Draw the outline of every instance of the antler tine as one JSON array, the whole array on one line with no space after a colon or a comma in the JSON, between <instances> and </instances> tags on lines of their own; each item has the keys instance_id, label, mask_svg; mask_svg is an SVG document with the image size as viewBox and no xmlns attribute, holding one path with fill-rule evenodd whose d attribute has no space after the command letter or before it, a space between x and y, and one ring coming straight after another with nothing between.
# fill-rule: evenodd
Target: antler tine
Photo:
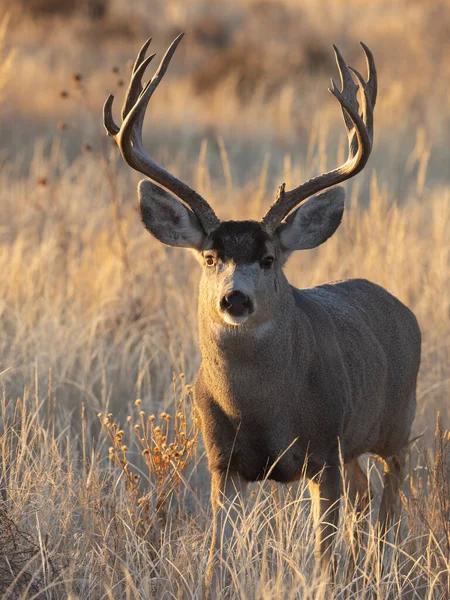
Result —
<instances>
[{"instance_id":1,"label":"antler tine","mask_svg":"<svg viewBox=\"0 0 450 600\"><path fill-rule=\"evenodd\" d=\"M336 45L333 44L337 66L340 73L342 92L356 111L360 110L357 98L357 94L359 87L354 81L351 75L350 70ZM342 108L342 112L349 139L349 145L353 157L357 151L357 142L352 121L346 112L344 108ZM337 88L333 80L331 80L332 87Z\"/></svg>"},{"instance_id":2,"label":"antler tine","mask_svg":"<svg viewBox=\"0 0 450 600\"><path fill-rule=\"evenodd\" d=\"M134 64L132 70L132 74L134 74L144 59L146 53L152 41L152 39L150 36L142 46L137 56Z\"/></svg>"},{"instance_id":3,"label":"antler tine","mask_svg":"<svg viewBox=\"0 0 450 600\"><path fill-rule=\"evenodd\" d=\"M358 80L361 86L364 91L363 97L363 104L361 110L368 134L372 144L373 136L373 107L370 99L368 86L363 77L355 68L349 67L349 68L354 74Z\"/></svg>"},{"instance_id":4,"label":"antler tine","mask_svg":"<svg viewBox=\"0 0 450 600\"><path fill-rule=\"evenodd\" d=\"M369 79L367 83L358 72L347 66L339 51L335 46L335 54L342 81L342 91L339 90L332 79L330 92L340 103L349 140L349 154L345 164L329 172L313 178L289 191L285 191L283 185L279 188L276 200L262 220L262 224L269 233L273 233L283 220L297 205L310 196L344 181L359 173L365 166L371 153L373 136L373 106L376 99L377 85L375 65L373 56L369 49L363 46L368 65ZM350 71L354 72L362 89L361 116L357 99L359 87L353 80Z\"/></svg>"},{"instance_id":5,"label":"antler tine","mask_svg":"<svg viewBox=\"0 0 450 600\"><path fill-rule=\"evenodd\" d=\"M138 67L133 69L132 76L126 94L122 110L122 119L124 120L138 99L142 91L142 77L148 65L156 55L154 52L153 54L143 60Z\"/></svg>"},{"instance_id":6,"label":"antler tine","mask_svg":"<svg viewBox=\"0 0 450 600\"><path fill-rule=\"evenodd\" d=\"M122 112L122 118L124 121L141 96L143 90L141 81L146 68L156 54L155 53L144 59L146 51L150 44L152 38L149 38L141 48L136 59L132 70L132 74L129 85L126 92ZM154 86L147 99L147 104L154 90L157 86L165 73L178 44L181 40L184 34L180 34L174 41L166 52L161 61L156 73L145 87L148 88L153 81ZM114 136L118 134L120 130L113 120L112 113L112 107L114 96L110 95L104 105L104 125L107 130L108 135ZM140 108L146 110L141 103ZM159 77L155 83L155 79Z\"/></svg>"},{"instance_id":7,"label":"antler tine","mask_svg":"<svg viewBox=\"0 0 450 600\"><path fill-rule=\"evenodd\" d=\"M105 128L108 135L114 138L120 131L113 118L112 113L112 106L114 99L114 95L110 94L104 104L103 111L103 123Z\"/></svg>"},{"instance_id":8,"label":"antler tine","mask_svg":"<svg viewBox=\"0 0 450 600\"><path fill-rule=\"evenodd\" d=\"M359 107L357 99L358 86L354 81L351 75L349 68L336 45L333 44L333 48L335 53L335 57L338 68L340 74L342 91L354 108L358 110ZM353 124L343 109L343 114L346 127L349 132L352 128ZM333 87L335 82L331 79Z\"/></svg>"},{"instance_id":9,"label":"antler tine","mask_svg":"<svg viewBox=\"0 0 450 600\"><path fill-rule=\"evenodd\" d=\"M366 82L368 90L368 96L371 101L372 110L375 108L377 97L378 88L377 75L375 63L373 55L369 48L362 42L360 42L366 57L366 61L368 73L368 81Z\"/></svg>"},{"instance_id":10,"label":"antler tine","mask_svg":"<svg viewBox=\"0 0 450 600\"><path fill-rule=\"evenodd\" d=\"M122 140L120 146L122 153L125 159L125 151L132 151L134 144L144 152L142 140L142 128L146 109L151 98L166 72L175 51L184 34L182 33L175 39L169 47L161 60L157 70L149 82L148 81L124 120L121 129L121 136ZM143 70L141 71L146 61L143 61L132 77L132 81L129 86L134 88L133 83L134 79L139 82L142 78Z\"/></svg>"},{"instance_id":11,"label":"antler tine","mask_svg":"<svg viewBox=\"0 0 450 600\"><path fill-rule=\"evenodd\" d=\"M104 125L108 134L114 138L126 163L136 170L147 176L170 191L189 206L198 218L206 233L212 232L220 223L213 210L203 197L158 164L146 153L142 140L142 130L145 113L149 101L165 74L176 49L184 34L180 34L171 44L163 57L155 74L142 90L142 77L145 70L154 55L145 58L145 54L150 43L151 39L143 45L136 59L122 110L123 122L120 128L115 124L112 115L113 95L109 96L104 105Z\"/></svg>"},{"instance_id":12,"label":"antler tine","mask_svg":"<svg viewBox=\"0 0 450 600\"><path fill-rule=\"evenodd\" d=\"M166 52L161 61L156 73L146 85L144 91L141 82L144 71L155 55L155 53L144 59L146 49L148 48L151 38L144 44L139 53L134 65L129 86L127 90L122 111L122 117L124 122L122 126L124 131L130 128L130 139L133 144L142 144L142 139L138 140L138 136L142 136L142 129L146 108L152 95L165 73L178 44L181 40L184 34L180 34L174 41ZM127 118L136 105L134 117L128 121ZM146 100L142 100L145 91Z\"/></svg>"}]
</instances>

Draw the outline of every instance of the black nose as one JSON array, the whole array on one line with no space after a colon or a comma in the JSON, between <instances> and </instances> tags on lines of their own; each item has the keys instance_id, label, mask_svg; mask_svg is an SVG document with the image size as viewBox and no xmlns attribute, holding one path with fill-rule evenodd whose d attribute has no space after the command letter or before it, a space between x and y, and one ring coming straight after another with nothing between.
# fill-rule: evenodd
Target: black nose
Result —
<instances>
[{"instance_id":1,"label":"black nose","mask_svg":"<svg viewBox=\"0 0 450 600\"><path fill-rule=\"evenodd\" d=\"M233 292L223 297L220 304L222 310L227 312L232 316L237 317L246 315L252 313L252 304L248 296L243 293L239 291L233 291Z\"/></svg>"}]
</instances>

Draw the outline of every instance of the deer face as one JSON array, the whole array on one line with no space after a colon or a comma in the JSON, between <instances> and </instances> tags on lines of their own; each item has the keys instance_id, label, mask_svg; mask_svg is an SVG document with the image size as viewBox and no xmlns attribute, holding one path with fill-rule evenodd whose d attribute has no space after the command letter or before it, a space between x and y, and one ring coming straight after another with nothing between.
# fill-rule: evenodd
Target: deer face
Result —
<instances>
[{"instance_id":1,"label":"deer face","mask_svg":"<svg viewBox=\"0 0 450 600\"><path fill-rule=\"evenodd\" d=\"M281 269L280 261L281 257L279 241L265 232L259 223L251 221L222 222L216 230L206 238L198 257L203 267L200 295L204 306L208 306L211 316L215 322L235 326L246 324L247 326L256 325L269 319L274 307L278 287L277 282Z\"/></svg>"},{"instance_id":2,"label":"deer face","mask_svg":"<svg viewBox=\"0 0 450 600\"><path fill-rule=\"evenodd\" d=\"M255 327L271 320L279 302L279 294L282 287L282 267L293 250L312 248L324 242L337 229L342 217L345 195L342 188L335 188L312 198L293 213L272 234L267 232L263 224L255 221L221 221L214 230L207 234L193 212L164 190L145 179L139 185L139 193L141 217L147 229L162 242L169 245L190 248L194 251L203 269L200 287L200 301L204 312L218 325Z\"/></svg>"}]
</instances>

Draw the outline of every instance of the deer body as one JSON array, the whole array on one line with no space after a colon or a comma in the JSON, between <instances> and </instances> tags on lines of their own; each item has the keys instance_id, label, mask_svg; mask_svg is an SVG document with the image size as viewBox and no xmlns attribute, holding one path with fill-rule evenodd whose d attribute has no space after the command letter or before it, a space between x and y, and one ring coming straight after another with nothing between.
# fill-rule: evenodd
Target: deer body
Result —
<instances>
[{"instance_id":1,"label":"deer body","mask_svg":"<svg viewBox=\"0 0 450 600\"><path fill-rule=\"evenodd\" d=\"M217 547L223 552L232 530L230 518L235 498L244 499L248 482L267 478L282 482L297 480L304 473L310 480L321 525L317 547L327 559L338 516L337 508L341 490L340 456L352 468L355 481L366 480L356 460L361 453L374 452L385 461L385 483L379 518L387 524L398 510L398 493L404 474L405 452L416 407L415 389L420 360L420 331L413 313L398 300L376 284L357 279L300 290L290 287L282 268L292 252L316 247L326 241L338 228L344 211L345 190L337 185L362 171L370 155L373 142L373 115L377 94L377 76L372 52L363 44L369 75L367 81L355 70L347 66L336 47L335 52L342 83L342 91L332 82L331 92L340 103L349 140L347 161L340 167L309 180L289 191L280 185L276 200L261 221L220 221L204 198L155 162L146 152L141 138L146 105L162 79L182 36L178 36L166 52L155 75L142 87L142 76L153 56L144 57L151 40L144 44L135 63L122 112L123 122L119 129L112 117L112 95L104 105L104 128L116 140L125 162L157 183L142 180L138 190L141 219L151 234L167 245L192 249L202 267L199 298L199 337L203 361L194 388L212 477L213 537L209 563L212 567Z\"/></svg>"},{"instance_id":2,"label":"deer body","mask_svg":"<svg viewBox=\"0 0 450 600\"><path fill-rule=\"evenodd\" d=\"M238 472L247 482L266 478L287 482L297 479L306 464L308 475L314 476L328 463L339 460L339 439L343 460L347 462L367 452L373 452L384 458L400 454L407 443L415 412L415 387L420 358L420 332L415 318L409 309L382 288L365 280L351 280L304 290L296 290L285 281L279 286L280 304L276 319L260 332L234 332L224 327L222 332L205 316L200 295L200 343L203 360L195 386L195 399L201 414L203 430L211 471Z\"/></svg>"}]
</instances>

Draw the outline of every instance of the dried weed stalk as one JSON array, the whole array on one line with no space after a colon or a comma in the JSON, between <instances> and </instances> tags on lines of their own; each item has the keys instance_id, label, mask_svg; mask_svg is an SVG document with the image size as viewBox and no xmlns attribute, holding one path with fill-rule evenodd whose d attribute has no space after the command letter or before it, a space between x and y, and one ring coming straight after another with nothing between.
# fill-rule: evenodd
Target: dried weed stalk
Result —
<instances>
[{"instance_id":1,"label":"dried weed stalk","mask_svg":"<svg viewBox=\"0 0 450 600\"><path fill-rule=\"evenodd\" d=\"M147 416L141 405L141 399L134 401L138 412L136 420L131 416L126 417L130 428L127 434L114 419L112 413L106 415L98 414L111 443L109 450L109 459L118 467L125 478L128 491L139 508L139 525L142 532L146 533L157 526L164 527L167 521L170 498L183 481L183 473L190 464L195 455L199 433L199 425L197 417L193 412L192 391L190 385L185 385L181 396L176 402L176 410L173 416L163 411L158 418L153 414ZM148 489L143 491L142 475L137 472L138 468L131 460L129 445L137 445L145 462L148 474ZM177 382L174 376L173 383L175 399L177 392ZM126 444L126 435L130 435L130 444ZM184 382L184 375L180 374L180 379Z\"/></svg>"}]
</instances>

